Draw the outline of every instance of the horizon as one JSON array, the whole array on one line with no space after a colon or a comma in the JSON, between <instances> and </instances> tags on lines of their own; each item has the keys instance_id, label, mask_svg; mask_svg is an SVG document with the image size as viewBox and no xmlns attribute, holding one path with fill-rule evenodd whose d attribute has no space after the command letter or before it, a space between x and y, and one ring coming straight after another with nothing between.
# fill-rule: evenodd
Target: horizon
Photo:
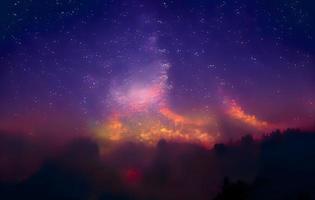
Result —
<instances>
[{"instance_id":1,"label":"horizon","mask_svg":"<svg viewBox=\"0 0 315 200\"><path fill-rule=\"evenodd\" d=\"M0 7L0 195L13 198L77 200L140 199L253 200L273 199L308 200L315 194L311 190L314 174L311 168L315 166L313 156L315 122L315 3L311 0L233 0L153 0L2 0Z\"/></svg>"}]
</instances>

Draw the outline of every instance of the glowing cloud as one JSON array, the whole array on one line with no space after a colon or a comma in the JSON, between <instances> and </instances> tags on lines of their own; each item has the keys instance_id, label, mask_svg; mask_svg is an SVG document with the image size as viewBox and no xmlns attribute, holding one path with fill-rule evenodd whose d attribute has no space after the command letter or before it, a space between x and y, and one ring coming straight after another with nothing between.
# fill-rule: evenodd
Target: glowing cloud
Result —
<instances>
[{"instance_id":1,"label":"glowing cloud","mask_svg":"<svg viewBox=\"0 0 315 200\"><path fill-rule=\"evenodd\" d=\"M211 122L210 118L207 119L209 120L199 119L194 119L185 117L174 112L170 109L165 107L161 109L160 108L160 112L163 116L172 121L176 124L186 124L191 125L202 126L207 124Z\"/></svg>"},{"instance_id":2,"label":"glowing cloud","mask_svg":"<svg viewBox=\"0 0 315 200\"><path fill-rule=\"evenodd\" d=\"M114 142L135 141L151 145L155 145L160 139L196 143L209 147L214 144L220 132L216 128L215 120L211 118L193 118L176 113L168 106L168 92L171 87L168 83L168 72L171 66L164 57L160 53L156 46L156 38L154 37L149 39L149 51L153 56L153 60L139 70L139 66L131 67L130 72L127 77L118 77L114 84L111 85L108 101L109 106L112 110L113 114L109 116L101 126L97 128L96 135L100 142L107 140Z\"/></svg>"},{"instance_id":3,"label":"glowing cloud","mask_svg":"<svg viewBox=\"0 0 315 200\"><path fill-rule=\"evenodd\" d=\"M231 100L227 101L224 101L227 103L228 107L227 112L230 117L237 120L241 121L246 124L252 127L263 130L264 129L268 128L269 124L265 121L259 119L254 115L247 114L236 102L235 100Z\"/></svg>"},{"instance_id":4,"label":"glowing cloud","mask_svg":"<svg viewBox=\"0 0 315 200\"><path fill-rule=\"evenodd\" d=\"M114 117L112 117L112 118L98 128L96 132L96 136L97 138L102 140L107 139L111 141L119 141L123 139L124 134L127 130L119 119L120 118Z\"/></svg>"},{"instance_id":5,"label":"glowing cloud","mask_svg":"<svg viewBox=\"0 0 315 200\"><path fill-rule=\"evenodd\" d=\"M148 65L153 70L149 70L145 75L145 76L135 73L132 77L128 77L126 82L122 83L118 85L113 85L110 91L109 102L113 109L121 113L127 113L142 112L147 111L151 109L157 109L165 105L166 101L166 95L169 87L167 83L168 76L167 75L168 69L170 68L170 64L160 61L155 61Z\"/></svg>"},{"instance_id":6,"label":"glowing cloud","mask_svg":"<svg viewBox=\"0 0 315 200\"><path fill-rule=\"evenodd\" d=\"M129 110L129 112L138 112L147 110L150 107L154 105L158 105L162 102L162 98L163 92L159 85L155 85L151 86L146 86L148 87L142 86L133 86L125 90L116 90L113 97L117 104L123 106L120 108L125 108Z\"/></svg>"},{"instance_id":7,"label":"glowing cloud","mask_svg":"<svg viewBox=\"0 0 315 200\"><path fill-rule=\"evenodd\" d=\"M121 116L120 119L115 118L107 120L98 130L97 138L103 140L105 139L114 142L133 141L138 142L142 142L149 145L154 145L161 139L172 141L195 143L200 144L206 147L211 147L215 143L217 138L219 135L217 130L213 127L214 125L211 121L200 123L200 120L194 120L190 121L187 117L177 114L167 109L162 109L162 112L152 113L143 113L126 116Z\"/></svg>"}]
</instances>

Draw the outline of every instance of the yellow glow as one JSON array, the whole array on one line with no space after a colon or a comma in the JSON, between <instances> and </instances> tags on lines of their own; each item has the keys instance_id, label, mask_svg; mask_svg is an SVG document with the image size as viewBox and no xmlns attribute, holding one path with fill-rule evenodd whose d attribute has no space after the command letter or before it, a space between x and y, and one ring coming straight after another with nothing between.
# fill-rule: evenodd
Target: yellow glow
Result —
<instances>
[{"instance_id":1,"label":"yellow glow","mask_svg":"<svg viewBox=\"0 0 315 200\"><path fill-rule=\"evenodd\" d=\"M165 139L169 141L174 141L194 143L202 144L206 147L211 147L215 143L216 139L219 135L217 130L212 127L213 132L209 132L209 126L215 126L210 119L208 122L200 119L189 120L191 119L178 114L167 108L163 108L154 115L150 114L142 116L135 115L115 117L106 121L103 126L98 129L96 137L101 141L105 139L113 142L124 141L136 141L145 143L150 145L154 145L161 139Z\"/></svg>"},{"instance_id":2,"label":"yellow glow","mask_svg":"<svg viewBox=\"0 0 315 200\"><path fill-rule=\"evenodd\" d=\"M127 130L121 122L117 117L115 117L113 118L101 126L97 131L96 137L102 139L108 139L112 141L119 141L123 139L123 135Z\"/></svg>"}]
</instances>

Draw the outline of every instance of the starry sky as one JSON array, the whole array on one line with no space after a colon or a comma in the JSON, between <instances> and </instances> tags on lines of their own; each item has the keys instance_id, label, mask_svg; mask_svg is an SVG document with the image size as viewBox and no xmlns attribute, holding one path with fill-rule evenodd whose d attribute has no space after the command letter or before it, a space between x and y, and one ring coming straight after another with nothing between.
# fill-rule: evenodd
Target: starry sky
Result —
<instances>
[{"instance_id":1,"label":"starry sky","mask_svg":"<svg viewBox=\"0 0 315 200\"><path fill-rule=\"evenodd\" d=\"M281 0L277 1L265 0L215 0L151 1L129 0L5 0L0 2L0 32L0 130L17 131L33 135L57 135L61 138L84 134L103 140L121 141L125 139L153 143L162 138L199 142L209 145L216 141L234 138L243 133L259 134L278 128L315 128L315 9L313 0Z\"/></svg>"}]
</instances>

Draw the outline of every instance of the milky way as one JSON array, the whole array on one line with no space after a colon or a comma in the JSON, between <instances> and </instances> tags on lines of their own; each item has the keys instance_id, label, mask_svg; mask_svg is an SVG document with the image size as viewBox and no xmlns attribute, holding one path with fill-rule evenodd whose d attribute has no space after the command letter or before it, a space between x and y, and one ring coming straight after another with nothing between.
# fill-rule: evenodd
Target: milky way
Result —
<instances>
[{"instance_id":1,"label":"milky way","mask_svg":"<svg viewBox=\"0 0 315 200\"><path fill-rule=\"evenodd\" d=\"M119 110L122 112L131 112L144 111L150 108L157 109L162 106L166 103L167 93L170 87L168 84L168 71L170 67L170 63L168 63L166 58L163 59L163 51L157 48L157 38L153 36L147 39L148 41L144 43L144 48L147 48L145 54L150 54L153 58L148 59L146 63L137 64L136 66L125 66L128 73L125 78L120 76L115 78L114 79L110 89L108 103L113 104L115 111ZM121 84L121 79L123 81Z\"/></svg>"},{"instance_id":2,"label":"milky way","mask_svg":"<svg viewBox=\"0 0 315 200\"><path fill-rule=\"evenodd\" d=\"M271 4L264 0L257 2L247 0L237 1L137 1L40 1L1 1L2 16L0 46L1 83L0 90L0 129L34 135L46 135L63 139L80 135L87 135L100 140L123 141L129 140L155 144L160 138L200 143L210 146L215 142L237 138L246 133L250 133L258 137L274 129L297 128L309 129L315 127L315 100L314 25L313 1L299 1L283 0Z\"/></svg>"}]
</instances>

